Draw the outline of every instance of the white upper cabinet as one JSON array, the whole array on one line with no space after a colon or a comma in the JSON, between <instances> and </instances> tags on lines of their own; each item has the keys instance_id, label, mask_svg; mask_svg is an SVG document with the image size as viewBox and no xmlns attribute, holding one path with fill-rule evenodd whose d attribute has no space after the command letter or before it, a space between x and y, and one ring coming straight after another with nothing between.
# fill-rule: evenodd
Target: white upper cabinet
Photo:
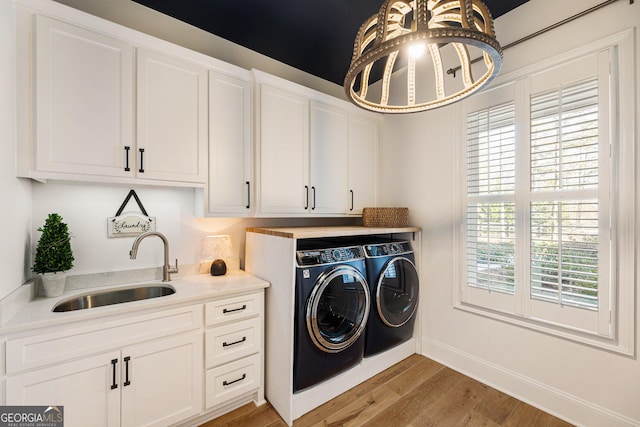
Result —
<instances>
[{"instance_id":1,"label":"white upper cabinet","mask_svg":"<svg viewBox=\"0 0 640 427\"><path fill-rule=\"evenodd\" d=\"M137 172L139 177L162 180L201 183L206 182L208 133L207 118L207 70L201 66L176 58L145 49L138 49L137 62Z\"/></svg>"},{"instance_id":2,"label":"white upper cabinet","mask_svg":"<svg viewBox=\"0 0 640 427\"><path fill-rule=\"evenodd\" d=\"M207 197L207 215L248 215L253 209L251 111L251 85L248 77L242 78L218 72L209 71L209 175Z\"/></svg>"},{"instance_id":3,"label":"white upper cabinet","mask_svg":"<svg viewBox=\"0 0 640 427\"><path fill-rule=\"evenodd\" d=\"M305 214L310 206L309 170L309 104L306 97L265 84L261 84L259 89L260 107L258 114L259 140L258 144L259 198L259 212L267 214Z\"/></svg>"},{"instance_id":4,"label":"white upper cabinet","mask_svg":"<svg viewBox=\"0 0 640 427\"><path fill-rule=\"evenodd\" d=\"M257 215L270 215L279 214L289 216L313 215L326 216L360 215L363 207L376 205L377 179L378 121L372 116L355 112L355 107L345 102L312 90L254 70L258 99L256 112L258 189L257 194L259 205L256 211Z\"/></svg>"},{"instance_id":5,"label":"white upper cabinet","mask_svg":"<svg viewBox=\"0 0 640 427\"><path fill-rule=\"evenodd\" d=\"M330 105L312 101L311 105L310 132L310 181L311 185L310 204L310 213L327 214L343 214L347 212L348 146L348 117L345 111Z\"/></svg>"},{"instance_id":6,"label":"white upper cabinet","mask_svg":"<svg viewBox=\"0 0 640 427\"><path fill-rule=\"evenodd\" d=\"M53 172L125 177L134 175L131 170L126 170L127 147L133 147L133 48L125 42L42 16L37 16L35 34L35 118L34 169L38 172Z\"/></svg>"},{"instance_id":7,"label":"white upper cabinet","mask_svg":"<svg viewBox=\"0 0 640 427\"><path fill-rule=\"evenodd\" d=\"M354 215L361 215L363 207L377 207L377 181L379 124L377 120L359 115L351 115L349 121L349 142L348 169L349 205L348 213Z\"/></svg>"},{"instance_id":8,"label":"white upper cabinet","mask_svg":"<svg viewBox=\"0 0 640 427\"><path fill-rule=\"evenodd\" d=\"M27 53L18 57L19 124L18 175L38 179L58 179L103 182L155 184L203 187L207 179L208 119L207 69L188 59L191 54L184 50L184 59L175 48L168 54L157 53L165 42L151 41L156 50L148 49L137 43L133 35L130 40L126 37L131 30L120 31L118 26L88 17L77 25L30 12L21 9L17 41L19 49L24 49ZM93 22L101 29L96 31L90 30ZM35 43L29 43L33 32ZM113 32L105 31L111 24Z\"/></svg>"}]
</instances>

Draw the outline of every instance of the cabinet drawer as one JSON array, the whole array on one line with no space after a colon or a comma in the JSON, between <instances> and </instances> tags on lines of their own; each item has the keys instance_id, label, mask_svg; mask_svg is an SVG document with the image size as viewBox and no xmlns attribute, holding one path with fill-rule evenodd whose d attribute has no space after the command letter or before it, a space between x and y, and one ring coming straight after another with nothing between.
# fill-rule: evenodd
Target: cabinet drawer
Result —
<instances>
[{"instance_id":1,"label":"cabinet drawer","mask_svg":"<svg viewBox=\"0 0 640 427\"><path fill-rule=\"evenodd\" d=\"M24 337L8 338L6 344L6 370L7 374L105 351L130 344L144 341L159 337L191 330L201 327L202 323L202 305L157 312L124 320L110 321L83 327L62 327L58 330L46 333Z\"/></svg>"},{"instance_id":2,"label":"cabinet drawer","mask_svg":"<svg viewBox=\"0 0 640 427\"><path fill-rule=\"evenodd\" d=\"M259 388L261 382L260 353L228 364L220 367L208 370L206 374L206 407L209 408L215 406Z\"/></svg>"},{"instance_id":3,"label":"cabinet drawer","mask_svg":"<svg viewBox=\"0 0 640 427\"><path fill-rule=\"evenodd\" d=\"M206 362L206 367L211 368L259 352L262 347L261 338L261 330L262 316L227 325L220 326L206 331L205 336Z\"/></svg>"},{"instance_id":4,"label":"cabinet drawer","mask_svg":"<svg viewBox=\"0 0 640 427\"><path fill-rule=\"evenodd\" d=\"M243 319L258 315L262 310L262 292L258 293L236 297L210 302L206 304L206 325L213 325L235 320Z\"/></svg>"}]
</instances>

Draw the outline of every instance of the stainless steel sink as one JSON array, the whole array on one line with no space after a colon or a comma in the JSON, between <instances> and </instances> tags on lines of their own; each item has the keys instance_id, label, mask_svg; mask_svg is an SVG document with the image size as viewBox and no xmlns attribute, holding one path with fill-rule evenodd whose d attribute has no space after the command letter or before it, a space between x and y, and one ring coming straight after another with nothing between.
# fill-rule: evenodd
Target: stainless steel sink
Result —
<instances>
[{"instance_id":1,"label":"stainless steel sink","mask_svg":"<svg viewBox=\"0 0 640 427\"><path fill-rule=\"evenodd\" d=\"M176 292L172 286L164 285L143 285L139 286L100 291L74 297L60 302L54 306L53 312L65 312L92 308L135 301L160 297L170 295Z\"/></svg>"}]
</instances>

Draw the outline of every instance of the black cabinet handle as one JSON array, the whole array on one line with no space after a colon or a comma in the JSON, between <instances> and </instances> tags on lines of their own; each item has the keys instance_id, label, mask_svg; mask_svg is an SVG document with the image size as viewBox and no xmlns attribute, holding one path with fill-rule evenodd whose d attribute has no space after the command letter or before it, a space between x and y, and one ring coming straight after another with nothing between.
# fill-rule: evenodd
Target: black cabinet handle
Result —
<instances>
[{"instance_id":1,"label":"black cabinet handle","mask_svg":"<svg viewBox=\"0 0 640 427\"><path fill-rule=\"evenodd\" d=\"M227 380L223 381L223 386L227 386L236 383L245 379L247 375L245 374L243 374L242 377L232 381L229 382L225 381Z\"/></svg>"},{"instance_id":2,"label":"black cabinet handle","mask_svg":"<svg viewBox=\"0 0 640 427\"><path fill-rule=\"evenodd\" d=\"M144 153L145 149L144 148L140 148L139 150L140 154L140 166L139 171L140 173L144 173L143 160Z\"/></svg>"},{"instance_id":3,"label":"black cabinet handle","mask_svg":"<svg viewBox=\"0 0 640 427\"><path fill-rule=\"evenodd\" d=\"M247 308L246 304L244 305L242 305L242 307L234 309L230 309L224 308L223 310L223 314L239 311L245 310Z\"/></svg>"},{"instance_id":4,"label":"black cabinet handle","mask_svg":"<svg viewBox=\"0 0 640 427\"><path fill-rule=\"evenodd\" d=\"M118 360L119 359L113 359L111 360L112 370L112 384L110 388L112 389L112 390L117 388L118 386L116 382L116 367Z\"/></svg>"},{"instance_id":5,"label":"black cabinet handle","mask_svg":"<svg viewBox=\"0 0 640 427\"><path fill-rule=\"evenodd\" d=\"M315 186L312 186L312 205L311 209L314 210L315 210L316 206L316 190Z\"/></svg>"},{"instance_id":6,"label":"black cabinet handle","mask_svg":"<svg viewBox=\"0 0 640 427\"><path fill-rule=\"evenodd\" d=\"M309 207L309 188L306 184L305 186L306 200L304 209L307 210Z\"/></svg>"},{"instance_id":7,"label":"black cabinet handle","mask_svg":"<svg viewBox=\"0 0 640 427\"><path fill-rule=\"evenodd\" d=\"M251 202L250 204L251 199L251 196L250 181L246 181L247 189L247 203L246 208L249 209L250 209Z\"/></svg>"},{"instance_id":8,"label":"black cabinet handle","mask_svg":"<svg viewBox=\"0 0 640 427\"><path fill-rule=\"evenodd\" d=\"M354 209L354 191L352 190L350 190L351 200L351 206L350 211L353 211Z\"/></svg>"},{"instance_id":9,"label":"black cabinet handle","mask_svg":"<svg viewBox=\"0 0 640 427\"><path fill-rule=\"evenodd\" d=\"M233 342L229 343L225 342L223 342L223 347L228 347L242 343L246 341L247 339L246 335L245 337L244 337L240 340Z\"/></svg>"},{"instance_id":10,"label":"black cabinet handle","mask_svg":"<svg viewBox=\"0 0 640 427\"><path fill-rule=\"evenodd\" d=\"M131 384L131 383L129 380L129 365L130 357L128 356L123 359L125 364L125 380L123 384L123 386L127 386Z\"/></svg>"},{"instance_id":11,"label":"black cabinet handle","mask_svg":"<svg viewBox=\"0 0 640 427\"><path fill-rule=\"evenodd\" d=\"M129 170L130 172L129 159L130 146L125 146L124 149L125 149L126 157L126 162L124 170L128 172Z\"/></svg>"}]
</instances>

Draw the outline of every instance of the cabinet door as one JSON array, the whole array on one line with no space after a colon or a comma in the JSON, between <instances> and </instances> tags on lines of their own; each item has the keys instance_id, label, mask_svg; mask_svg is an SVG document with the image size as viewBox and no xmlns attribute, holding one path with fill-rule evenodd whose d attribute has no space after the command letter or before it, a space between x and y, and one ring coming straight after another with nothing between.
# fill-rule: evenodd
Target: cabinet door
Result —
<instances>
[{"instance_id":1,"label":"cabinet door","mask_svg":"<svg viewBox=\"0 0 640 427\"><path fill-rule=\"evenodd\" d=\"M200 412L203 408L203 355L202 332L186 334L129 347L122 350L122 427L161 426L171 425Z\"/></svg>"},{"instance_id":2,"label":"cabinet door","mask_svg":"<svg viewBox=\"0 0 640 427\"><path fill-rule=\"evenodd\" d=\"M260 213L298 214L307 212L309 204L310 190L308 180L309 168L308 164L309 152L309 106L306 98L262 83L260 90L260 99L259 186Z\"/></svg>"},{"instance_id":3,"label":"cabinet door","mask_svg":"<svg viewBox=\"0 0 640 427\"><path fill-rule=\"evenodd\" d=\"M208 213L226 215L226 214L245 215L251 211L252 197L251 167L252 163L251 142L251 88L250 81L216 72L209 71L209 171L208 194Z\"/></svg>"},{"instance_id":4,"label":"cabinet door","mask_svg":"<svg viewBox=\"0 0 640 427\"><path fill-rule=\"evenodd\" d=\"M126 170L126 147L132 148L133 128L133 48L125 42L38 15L36 19L35 70L35 166L36 171L58 172L110 176L133 176L132 169Z\"/></svg>"},{"instance_id":5,"label":"cabinet door","mask_svg":"<svg viewBox=\"0 0 640 427\"><path fill-rule=\"evenodd\" d=\"M378 157L378 135L379 129L378 122L373 119L362 118L358 116L352 116L349 121L349 199L349 214L360 215L364 207L375 207L377 203L377 179Z\"/></svg>"},{"instance_id":6,"label":"cabinet door","mask_svg":"<svg viewBox=\"0 0 640 427\"><path fill-rule=\"evenodd\" d=\"M138 49L137 62L137 147L136 156L138 177L143 178L187 182L206 183L207 153L207 73L205 69L195 64L145 49Z\"/></svg>"},{"instance_id":7,"label":"cabinet door","mask_svg":"<svg viewBox=\"0 0 640 427\"><path fill-rule=\"evenodd\" d=\"M95 426L116 427L120 425L120 396L121 384L118 370L120 353L114 352L108 354L81 359L77 361L45 368L19 375L9 376L6 381L6 405L27 405L64 406L64 426L69 427L84 427L88 425ZM116 360L116 364L112 364L112 360Z\"/></svg>"},{"instance_id":8,"label":"cabinet door","mask_svg":"<svg viewBox=\"0 0 640 427\"><path fill-rule=\"evenodd\" d=\"M344 214L348 211L347 202L347 191L348 185L347 181L348 155L348 118L345 112L335 107L316 102L311 102L310 130L310 168L311 196L310 209L311 213L326 214Z\"/></svg>"}]
</instances>

